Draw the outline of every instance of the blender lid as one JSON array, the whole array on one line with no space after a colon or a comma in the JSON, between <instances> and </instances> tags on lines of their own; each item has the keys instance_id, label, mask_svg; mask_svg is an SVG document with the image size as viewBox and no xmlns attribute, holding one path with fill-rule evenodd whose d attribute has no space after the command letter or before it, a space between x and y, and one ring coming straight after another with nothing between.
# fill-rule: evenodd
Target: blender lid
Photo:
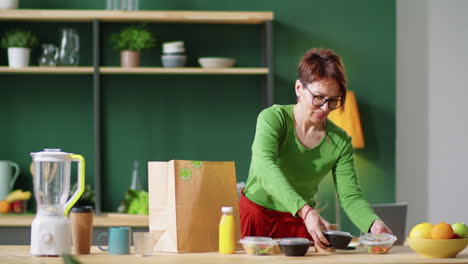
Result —
<instances>
[{"instance_id":1,"label":"blender lid","mask_svg":"<svg viewBox=\"0 0 468 264\"><path fill-rule=\"evenodd\" d=\"M34 161L42 161L55 162L66 161L70 161L72 160L71 156L73 153L62 152L61 149L44 149L44 151L38 152L32 152L31 155L32 156Z\"/></svg>"}]
</instances>

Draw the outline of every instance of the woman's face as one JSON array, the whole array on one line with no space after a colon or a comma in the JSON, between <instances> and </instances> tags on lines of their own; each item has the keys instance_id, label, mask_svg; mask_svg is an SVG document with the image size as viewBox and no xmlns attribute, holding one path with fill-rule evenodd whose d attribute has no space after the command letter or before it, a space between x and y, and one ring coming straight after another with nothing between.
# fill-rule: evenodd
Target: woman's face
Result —
<instances>
[{"instance_id":1,"label":"woman's face","mask_svg":"<svg viewBox=\"0 0 468 264\"><path fill-rule=\"evenodd\" d=\"M330 109L330 104L336 103L336 100L340 99L341 94L338 83L333 80L324 80L317 82L310 83L305 85L297 79L296 84L296 94L299 98L298 104L300 108L309 118L311 122L316 123L325 121L329 113L334 110ZM324 103L324 104L320 106L320 103Z\"/></svg>"}]
</instances>

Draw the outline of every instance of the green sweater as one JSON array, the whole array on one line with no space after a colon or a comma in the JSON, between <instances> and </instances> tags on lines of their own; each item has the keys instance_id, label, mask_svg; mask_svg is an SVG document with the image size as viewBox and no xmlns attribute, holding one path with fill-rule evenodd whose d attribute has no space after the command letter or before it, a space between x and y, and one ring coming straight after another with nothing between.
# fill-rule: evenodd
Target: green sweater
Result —
<instances>
[{"instance_id":1,"label":"green sweater","mask_svg":"<svg viewBox=\"0 0 468 264\"><path fill-rule=\"evenodd\" d=\"M266 208L283 212L289 212L294 216L300 208L306 204L314 206L319 184L324 177L331 171L340 203L351 220L362 232L367 232L374 220L379 219L364 198L359 185L354 165L354 150L352 146L351 139L344 131L328 119L326 125L326 135L316 147L309 149L303 146L296 136L293 113L293 105L275 105L262 111L258 117L255 137L252 147L252 157L249 175L244 193L248 199Z\"/></svg>"}]
</instances>

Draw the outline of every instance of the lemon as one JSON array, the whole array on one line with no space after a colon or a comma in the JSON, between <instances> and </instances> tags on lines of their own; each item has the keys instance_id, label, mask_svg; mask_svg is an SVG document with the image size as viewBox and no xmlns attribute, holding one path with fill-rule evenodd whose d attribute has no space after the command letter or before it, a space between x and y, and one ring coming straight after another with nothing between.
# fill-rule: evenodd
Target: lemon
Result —
<instances>
[{"instance_id":1,"label":"lemon","mask_svg":"<svg viewBox=\"0 0 468 264\"><path fill-rule=\"evenodd\" d=\"M413 227L409 234L409 238L424 239L431 239L432 237L432 231L433 225L427 222L422 223L418 224L417 225Z\"/></svg>"}]
</instances>

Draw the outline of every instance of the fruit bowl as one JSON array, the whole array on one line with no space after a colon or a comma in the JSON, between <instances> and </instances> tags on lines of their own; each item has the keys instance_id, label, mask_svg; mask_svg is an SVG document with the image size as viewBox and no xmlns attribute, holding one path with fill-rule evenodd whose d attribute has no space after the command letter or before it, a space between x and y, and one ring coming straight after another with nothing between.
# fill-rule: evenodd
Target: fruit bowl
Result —
<instances>
[{"instance_id":1,"label":"fruit bowl","mask_svg":"<svg viewBox=\"0 0 468 264\"><path fill-rule=\"evenodd\" d=\"M407 242L411 249L420 255L427 258L455 258L457 254L463 250L468 244L468 238L452 239L423 239L407 238Z\"/></svg>"}]
</instances>

